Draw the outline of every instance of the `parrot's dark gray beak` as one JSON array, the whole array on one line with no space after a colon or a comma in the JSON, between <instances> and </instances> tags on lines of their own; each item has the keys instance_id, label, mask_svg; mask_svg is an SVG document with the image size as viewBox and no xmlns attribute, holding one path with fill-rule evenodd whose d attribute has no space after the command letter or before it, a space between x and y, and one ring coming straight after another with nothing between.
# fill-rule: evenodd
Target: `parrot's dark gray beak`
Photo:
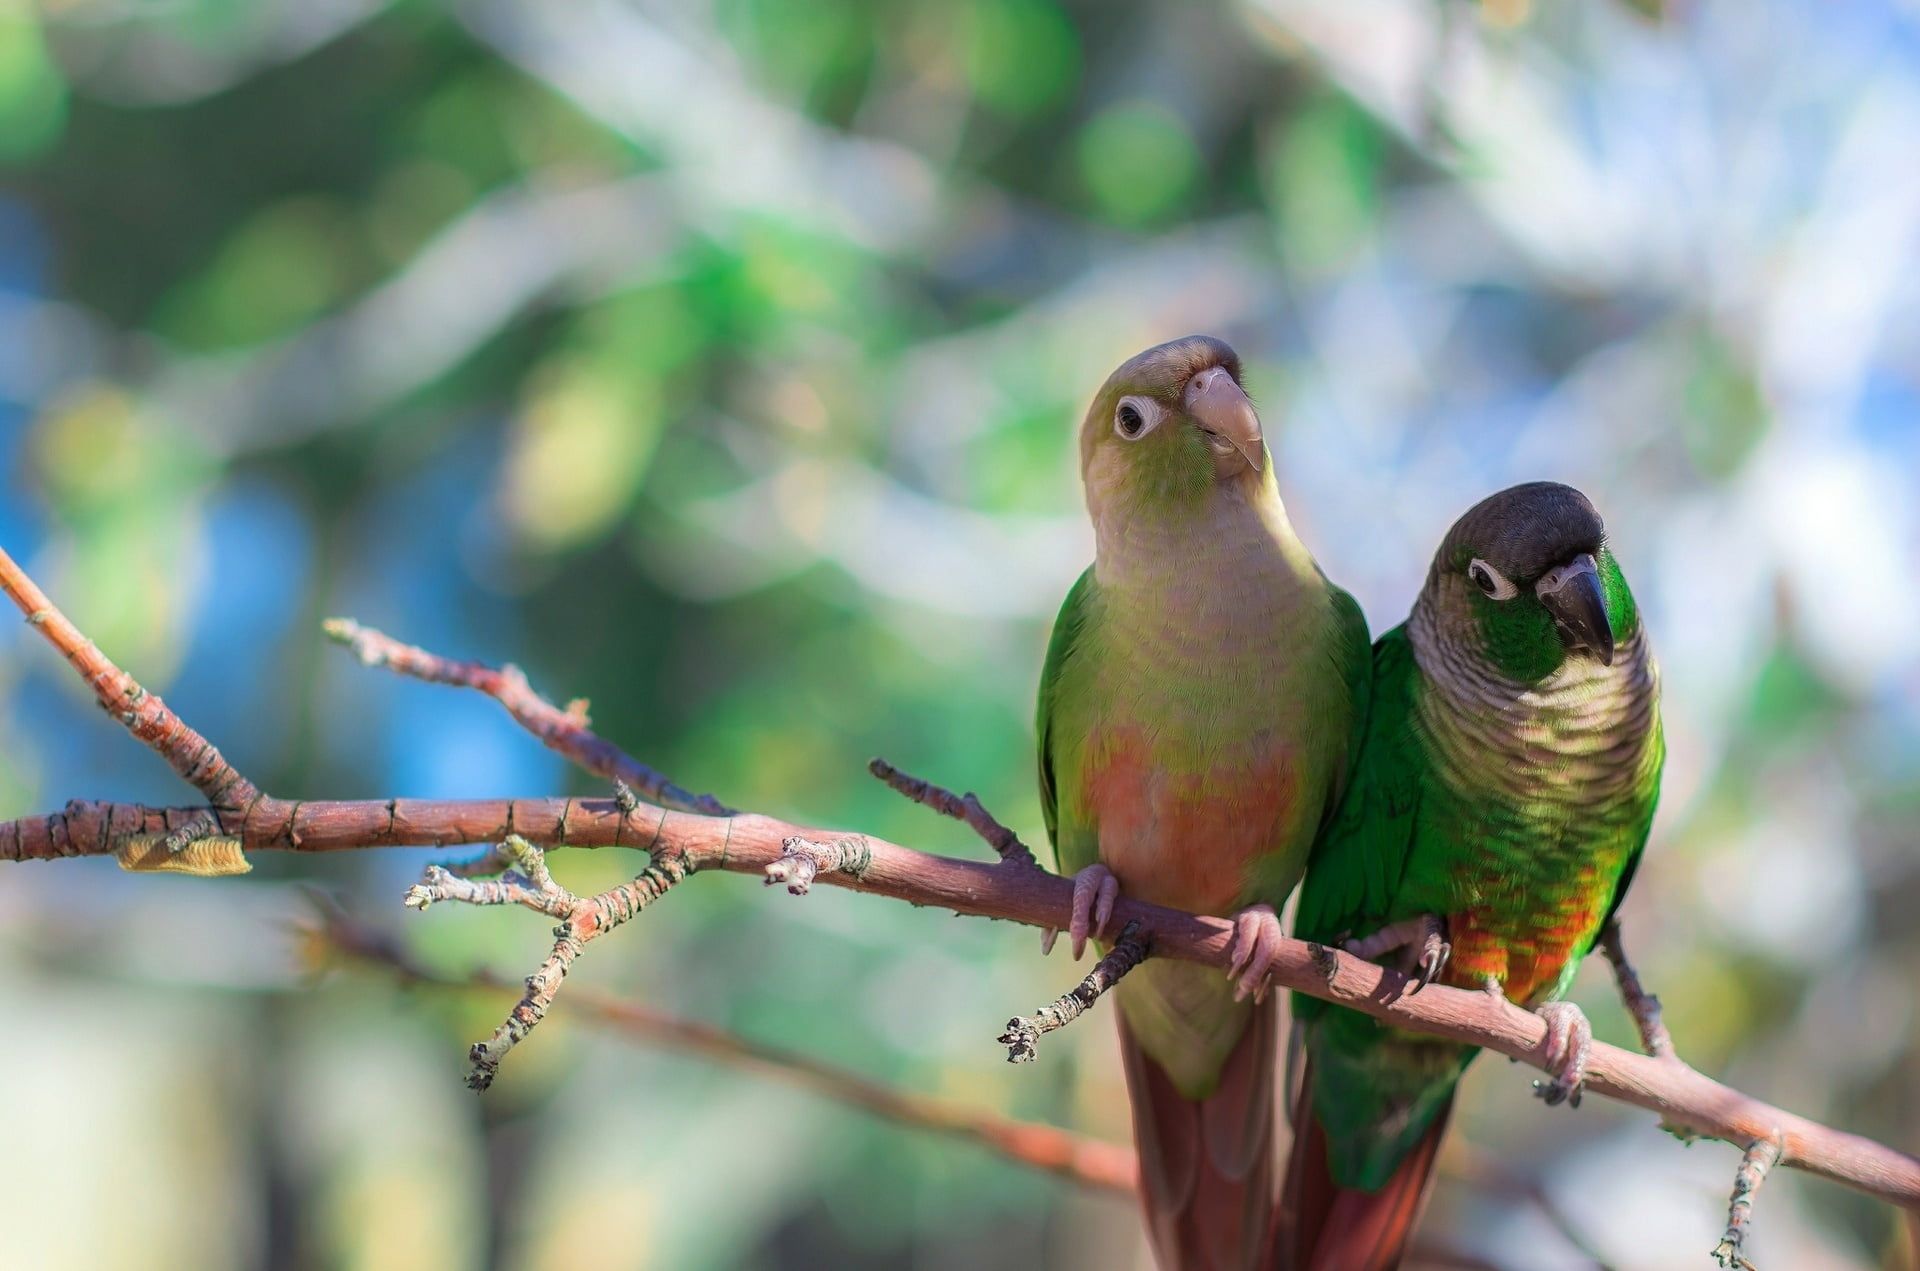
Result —
<instances>
[{"instance_id":1,"label":"parrot's dark gray beak","mask_svg":"<svg viewBox=\"0 0 1920 1271\"><path fill-rule=\"evenodd\" d=\"M1184 389L1184 406L1187 414L1205 434L1218 455L1236 451L1256 473L1264 468L1264 441L1259 420L1250 400L1226 368L1214 365L1193 375Z\"/></svg>"},{"instance_id":2,"label":"parrot's dark gray beak","mask_svg":"<svg viewBox=\"0 0 1920 1271\"><path fill-rule=\"evenodd\" d=\"M1603 664L1612 665L1615 643L1595 556L1583 553L1566 564L1548 571L1535 585L1535 593L1554 619L1563 641L1570 650L1583 649L1590 652Z\"/></svg>"}]
</instances>

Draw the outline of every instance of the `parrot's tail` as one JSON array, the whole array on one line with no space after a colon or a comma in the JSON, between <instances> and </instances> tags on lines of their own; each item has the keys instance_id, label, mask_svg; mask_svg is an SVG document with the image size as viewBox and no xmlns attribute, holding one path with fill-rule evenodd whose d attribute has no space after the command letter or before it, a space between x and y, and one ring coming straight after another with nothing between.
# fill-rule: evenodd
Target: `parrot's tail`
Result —
<instances>
[{"instance_id":1,"label":"parrot's tail","mask_svg":"<svg viewBox=\"0 0 1920 1271\"><path fill-rule=\"evenodd\" d=\"M1338 1186L1329 1171L1327 1133L1311 1107L1311 1064L1295 1101L1294 1136L1285 1182L1285 1194L1275 1231L1273 1255L1267 1266L1278 1271L1396 1271L1430 1193L1437 1155L1451 1113L1450 1091L1434 1119L1379 1190L1371 1192Z\"/></svg>"},{"instance_id":2,"label":"parrot's tail","mask_svg":"<svg viewBox=\"0 0 1920 1271\"><path fill-rule=\"evenodd\" d=\"M1255 1271L1263 1259L1275 1204L1274 1147L1278 995L1253 1009L1247 1026L1226 1061L1213 1094L1199 1100L1184 1098L1164 1069L1135 1043L1122 1012L1116 1012L1141 1172L1141 1192L1150 1242L1162 1271Z\"/></svg>"}]
</instances>

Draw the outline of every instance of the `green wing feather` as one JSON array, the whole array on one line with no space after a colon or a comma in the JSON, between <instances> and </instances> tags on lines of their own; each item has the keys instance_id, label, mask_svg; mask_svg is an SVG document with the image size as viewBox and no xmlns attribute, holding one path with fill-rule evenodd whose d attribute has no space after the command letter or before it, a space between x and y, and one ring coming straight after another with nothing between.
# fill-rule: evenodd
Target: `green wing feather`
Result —
<instances>
[{"instance_id":1,"label":"green wing feather","mask_svg":"<svg viewBox=\"0 0 1920 1271\"><path fill-rule=\"evenodd\" d=\"M1302 939L1331 942L1345 932L1369 930L1381 924L1390 907L1413 842L1420 797L1420 758L1413 730L1413 689L1417 670L1404 625L1384 634L1374 646L1371 661L1371 694L1365 718L1345 795L1313 850L1296 917L1295 932ZM1322 1005L1316 998L1296 998L1296 1007L1311 1015Z\"/></svg>"},{"instance_id":2,"label":"green wing feather","mask_svg":"<svg viewBox=\"0 0 1920 1271\"><path fill-rule=\"evenodd\" d=\"M1333 821L1346 788L1359 771L1373 691L1373 659L1366 619L1360 606L1348 592L1330 584L1336 625L1336 637L1332 643L1336 667L1346 687L1352 709L1346 760L1328 802L1322 833Z\"/></svg>"},{"instance_id":3,"label":"green wing feather","mask_svg":"<svg viewBox=\"0 0 1920 1271\"><path fill-rule=\"evenodd\" d=\"M1073 655L1085 630L1097 586L1091 566L1083 573L1070 590L1055 621L1042 671L1037 700L1036 731L1039 790L1043 816L1050 841L1055 847L1057 868L1068 869L1067 862L1058 861L1058 796L1052 756L1051 731L1055 695L1063 667Z\"/></svg>"}]
</instances>

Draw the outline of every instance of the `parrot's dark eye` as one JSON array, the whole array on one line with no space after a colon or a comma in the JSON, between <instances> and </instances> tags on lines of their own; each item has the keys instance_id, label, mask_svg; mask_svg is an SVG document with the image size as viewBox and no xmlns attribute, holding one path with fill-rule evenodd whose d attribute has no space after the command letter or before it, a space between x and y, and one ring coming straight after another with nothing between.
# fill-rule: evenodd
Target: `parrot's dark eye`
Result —
<instances>
[{"instance_id":1,"label":"parrot's dark eye","mask_svg":"<svg viewBox=\"0 0 1920 1271\"><path fill-rule=\"evenodd\" d=\"M1123 439L1131 441L1138 439L1155 429L1162 420L1164 413L1160 406L1150 397L1130 395L1120 400L1115 409L1114 426L1115 432Z\"/></svg>"},{"instance_id":2,"label":"parrot's dark eye","mask_svg":"<svg viewBox=\"0 0 1920 1271\"><path fill-rule=\"evenodd\" d=\"M1481 591L1490 598L1497 600L1508 600L1518 593L1517 587L1484 560L1475 557L1468 566L1467 575Z\"/></svg>"}]
</instances>

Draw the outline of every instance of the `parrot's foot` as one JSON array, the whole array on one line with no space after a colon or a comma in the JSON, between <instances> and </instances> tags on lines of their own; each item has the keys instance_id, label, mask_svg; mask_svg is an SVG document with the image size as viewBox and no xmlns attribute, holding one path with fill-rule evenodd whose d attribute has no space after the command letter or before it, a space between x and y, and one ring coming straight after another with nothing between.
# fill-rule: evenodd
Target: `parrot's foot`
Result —
<instances>
[{"instance_id":1,"label":"parrot's foot","mask_svg":"<svg viewBox=\"0 0 1920 1271\"><path fill-rule=\"evenodd\" d=\"M1363 938L1345 940L1342 945L1345 951L1370 961L1389 951L1405 950L1402 970L1414 980L1410 994L1416 994L1443 974L1451 954L1451 946L1446 937L1444 921L1436 915L1425 914L1392 924Z\"/></svg>"},{"instance_id":2,"label":"parrot's foot","mask_svg":"<svg viewBox=\"0 0 1920 1271\"><path fill-rule=\"evenodd\" d=\"M1534 1012L1547 1022L1546 1059L1551 1079L1534 1083L1534 1092L1551 1107L1564 1102L1571 1107L1579 1107L1585 1069L1593 1041L1590 1024L1579 1007L1569 1002L1552 1002L1541 1006Z\"/></svg>"},{"instance_id":3,"label":"parrot's foot","mask_svg":"<svg viewBox=\"0 0 1920 1271\"><path fill-rule=\"evenodd\" d=\"M1243 1000L1250 995L1256 1003L1263 1001L1269 989L1269 972L1284 939L1275 910L1267 904L1257 904L1241 910L1233 916L1234 931L1229 948L1230 963L1229 978L1237 979L1236 1000Z\"/></svg>"},{"instance_id":4,"label":"parrot's foot","mask_svg":"<svg viewBox=\"0 0 1920 1271\"><path fill-rule=\"evenodd\" d=\"M1089 935L1105 939L1109 938L1114 908L1119 896L1119 880L1103 864L1095 863L1079 871L1074 877L1073 905L1068 929L1073 960L1082 958ZM1058 934L1057 929L1042 929L1041 944L1043 955L1050 953Z\"/></svg>"}]
</instances>

